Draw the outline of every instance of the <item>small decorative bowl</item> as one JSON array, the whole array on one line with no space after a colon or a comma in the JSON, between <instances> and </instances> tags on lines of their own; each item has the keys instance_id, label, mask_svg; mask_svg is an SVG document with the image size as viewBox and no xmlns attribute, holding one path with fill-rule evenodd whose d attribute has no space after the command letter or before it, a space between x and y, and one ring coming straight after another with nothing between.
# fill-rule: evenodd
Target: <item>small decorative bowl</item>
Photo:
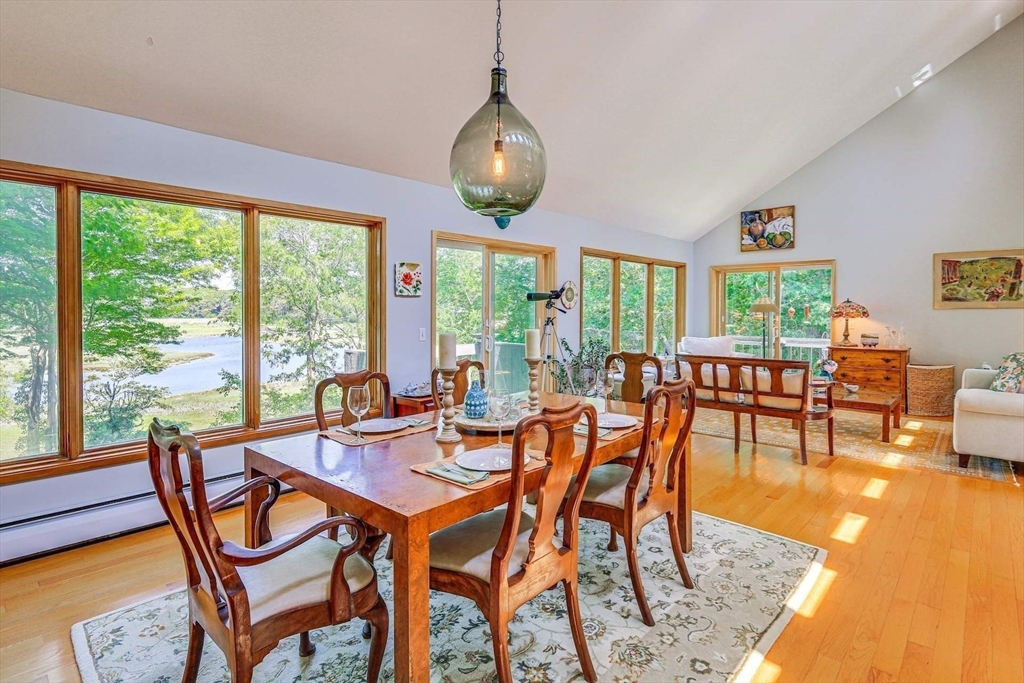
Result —
<instances>
[{"instance_id":1,"label":"small decorative bowl","mask_svg":"<svg viewBox=\"0 0 1024 683\"><path fill-rule=\"evenodd\" d=\"M846 390L852 393L856 393L859 389L859 385L855 384L848 384L844 383L843 385Z\"/></svg>"}]
</instances>

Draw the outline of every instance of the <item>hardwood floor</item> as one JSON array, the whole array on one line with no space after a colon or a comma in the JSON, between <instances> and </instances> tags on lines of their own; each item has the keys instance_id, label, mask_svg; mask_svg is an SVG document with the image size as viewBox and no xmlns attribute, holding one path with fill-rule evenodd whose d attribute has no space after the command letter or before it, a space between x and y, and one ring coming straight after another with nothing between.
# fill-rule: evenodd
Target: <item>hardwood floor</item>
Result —
<instances>
[{"instance_id":1,"label":"hardwood floor","mask_svg":"<svg viewBox=\"0 0 1024 683\"><path fill-rule=\"evenodd\" d=\"M812 454L805 468L793 450L744 443L736 455L730 440L694 435L694 509L826 548L829 552L824 570L801 608L755 674L758 681L989 681L1004 683L1024 680L1024 488L923 470L892 469L853 459ZM166 526L0 570L0 682L79 681L69 635L73 623L183 586L180 551ZM297 493L283 496L272 517L275 533L297 529L323 516L323 505ZM217 515L223 536L242 539L240 508Z\"/></svg>"}]
</instances>

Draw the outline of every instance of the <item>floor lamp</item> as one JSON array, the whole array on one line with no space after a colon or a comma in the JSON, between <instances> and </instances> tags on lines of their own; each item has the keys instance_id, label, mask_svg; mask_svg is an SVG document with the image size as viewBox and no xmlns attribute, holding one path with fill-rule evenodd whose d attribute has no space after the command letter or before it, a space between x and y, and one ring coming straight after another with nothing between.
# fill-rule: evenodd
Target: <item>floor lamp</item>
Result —
<instances>
[{"instance_id":1,"label":"floor lamp","mask_svg":"<svg viewBox=\"0 0 1024 683\"><path fill-rule=\"evenodd\" d=\"M762 296L751 306L750 311L753 313L757 313L761 314L762 324L762 345L763 357L767 359L767 328L768 322L767 313L779 314L779 306L766 296Z\"/></svg>"}]
</instances>

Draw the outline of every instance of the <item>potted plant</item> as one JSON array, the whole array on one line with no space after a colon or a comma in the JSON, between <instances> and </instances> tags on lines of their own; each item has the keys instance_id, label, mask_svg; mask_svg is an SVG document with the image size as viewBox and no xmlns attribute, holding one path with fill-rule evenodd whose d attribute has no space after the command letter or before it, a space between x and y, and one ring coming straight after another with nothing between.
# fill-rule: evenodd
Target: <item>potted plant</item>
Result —
<instances>
[{"instance_id":1,"label":"potted plant","mask_svg":"<svg viewBox=\"0 0 1024 683\"><path fill-rule=\"evenodd\" d=\"M557 392L562 393L573 393L583 396L585 383L582 376L583 369L588 367L598 370L604 368L605 360L611 351L608 344L602 340L591 338L584 341L578 350L573 350L564 339L560 340L565 360L556 359L553 374Z\"/></svg>"}]
</instances>

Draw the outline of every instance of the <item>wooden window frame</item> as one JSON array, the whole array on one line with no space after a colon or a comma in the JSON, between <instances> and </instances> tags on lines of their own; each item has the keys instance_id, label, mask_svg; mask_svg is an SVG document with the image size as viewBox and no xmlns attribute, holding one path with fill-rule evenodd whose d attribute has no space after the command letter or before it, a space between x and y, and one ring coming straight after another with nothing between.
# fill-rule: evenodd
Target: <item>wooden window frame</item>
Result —
<instances>
[{"instance_id":1,"label":"wooden window frame","mask_svg":"<svg viewBox=\"0 0 1024 683\"><path fill-rule=\"evenodd\" d=\"M144 460L147 454L144 439L90 448L84 448L83 380L80 193L84 191L118 195L132 198L238 211L242 214L242 273L243 415L241 424L197 431L202 448L213 448L291 434L316 428L316 419L312 413L266 421L260 420L260 309L259 288L260 272L259 221L260 213L367 228L367 368L384 372L386 367L386 218L248 197L16 162L0 159L0 180L50 186L57 189L57 294L59 450L56 454L20 457L0 463L0 486L14 483ZM340 422L340 410L329 415L330 422Z\"/></svg>"},{"instance_id":2,"label":"wooden window frame","mask_svg":"<svg viewBox=\"0 0 1024 683\"><path fill-rule=\"evenodd\" d=\"M431 249L431 315L430 340L431 368L436 367L437 322L436 317L437 293L437 278L436 274L437 250L440 243L446 243L482 249L482 256L484 267L484 276L483 321L490 320L490 258L492 253L500 253L535 257L539 259L537 286L537 291L548 291L556 288L555 282L557 277L557 250L554 246L541 245L434 230L432 234ZM535 318L539 329L544 323L544 303L540 302L535 305ZM483 362L489 370L489 359L485 348ZM557 318L555 324L557 330Z\"/></svg>"},{"instance_id":3,"label":"wooden window frame","mask_svg":"<svg viewBox=\"0 0 1024 683\"><path fill-rule=\"evenodd\" d=\"M580 290L581 294L580 331L580 341L582 345L584 332L584 312L587 304L586 297L581 295L584 291L584 258L589 257L606 259L612 261L612 308L610 320L611 330L611 351L616 352L620 350L620 268L622 262L627 262L641 264L647 267L646 279L645 342L644 352L654 354L654 275L656 266L675 268L676 273L675 284L675 344L686 334L686 284L687 264L682 262L625 254L603 250L582 247L580 254Z\"/></svg>"},{"instance_id":4,"label":"wooden window frame","mask_svg":"<svg viewBox=\"0 0 1024 683\"><path fill-rule=\"evenodd\" d=\"M831 269L832 300L834 305L837 300L837 285L838 277L835 259L822 259L785 262L775 262L711 266L709 272L709 331L712 336L724 336L724 283L726 275L730 273L771 271L774 275L774 301L781 302L781 274L783 270L823 268L827 267ZM781 337L774 333L773 348L773 357L778 358L781 354ZM830 343L835 342L835 330L830 328Z\"/></svg>"}]
</instances>

